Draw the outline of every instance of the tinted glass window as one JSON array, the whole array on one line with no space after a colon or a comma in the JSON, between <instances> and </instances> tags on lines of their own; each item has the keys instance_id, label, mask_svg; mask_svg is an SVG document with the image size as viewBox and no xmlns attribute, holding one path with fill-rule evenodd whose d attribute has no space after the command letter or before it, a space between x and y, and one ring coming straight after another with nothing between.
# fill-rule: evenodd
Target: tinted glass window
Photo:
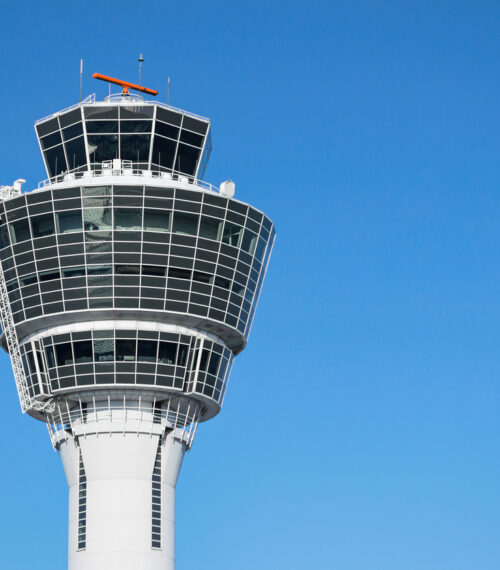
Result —
<instances>
[{"instance_id":1,"label":"tinted glass window","mask_svg":"<svg viewBox=\"0 0 500 570\"><path fill-rule=\"evenodd\" d=\"M134 121L128 120L130 121L120 121L120 133L147 133L151 132L152 128L152 121Z\"/></svg>"},{"instance_id":2,"label":"tinted glass window","mask_svg":"<svg viewBox=\"0 0 500 570\"><path fill-rule=\"evenodd\" d=\"M125 160L130 160L134 162L147 162L149 159L149 155L151 135L121 135L120 139L121 145L121 158Z\"/></svg>"},{"instance_id":3,"label":"tinted glass window","mask_svg":"<svg viewBox=\"0 0 500 570\"><path fill-rule=\"evenodd\" d=\"M120 119L134 119L151 118L153 117L154 107L152 106L120 106Z\"/></svg>"},{"instance_id":4,"label":"tinted glass window","mask_svg":"<svg viewBox=\"0 0 500 570\"><path fill-rule=\"evenodd\" d=\"M88 135L88 141L90 161L96 163L116 158L119 158L118 153L118 135Z\"/></svg>"},{"instance_id":5,"label":"tinted glass window","mask_svg":"<svg viewBox=\"0 0 500 570\"><path fill-rule=\"evenodd\" d=\"M253 254L257 240L257 236L253 233L247 230L245 230L241 246L243 250L247 252L251 255Z\"/></svg>"},{"instance_id":6,"label":"tinted glass window","mask_svg":"<svg viewBox=\"0 0 500 570\"><path fill-rule=\"evenodd\" d=\"M179 146L175 163L174 169L180 172L185 173L190 175L194 175L196 168L198 158L200 154L199 150L179 142Z\"/></svg>"},{"instance_id":7,"label":"tinted glass window","mask_svg":"<svg viewBox=\"0 0 500 570\"><path fill-rule=\"evenodd\" d=\"M62 130L64 140L67 141L69 140L77 137L83 135L83 127L81 122L80 122L66 128Z\"/></svg>"},{"instance_id":8,"label":"tinted glass window","mask_svg":"<svg viewBox=\"0 0 500 570\"><path fill-rule=\"evenodd\" d=\"M45 215L36 216L31 219L33 235L33 237L42 237L54 234L54 222L52 214L43 214Z\"/></svg>"},{"instance_id":9,"label":"tinted glass window","mask_svg":"<svg viewBox=\"0 0 500 570\"><path fill-rule=\"evenodd\" d=\"M139 209L123 209L117 208L114 213L115 215L114 221L115 223L115 229L129 229L140 230L142 227L142 211Z\"/></svg>"},{"instance_id":10,"label":"tinted glass window","mask_svg":"<svg viewBox=\"0 0 500 570\"><path fill-rule=\"evenodd\" d=\"M56 355L57 361L58 366L62 366L74 363L73 362L73 357L71 343L62 343L64 344L59 344L55 346Z\"/></svg>"},{"instance_id":11,"label":"tinted glass window","mask_svg":"<svg viewBox=\"0 0 500 570\"><path fill-rule=\"evenodd\" d=\"M168 139L159 136L155 136L154 141L153 147L152 162L159 165L167 168L172 170L174 160L177 143Z\"/></svg>"},{"instance_id":12,"label":"tinted glass window","mask_svg":"<svg viewBox=\"0 0 500 570\"><path fill-rule=\"evenodd\" d=\"M190 235L196 235L197 231L198 221L198 216L191 214L187 214L176 212L174 215L173 229L174 233L178 233Z\"/></svg>"},{"instance_id":13,"label":"tinted glass window","mask_svg":"<svg viewBox=\"0 0 500 570\"><path fill-rule=\"evenodd\" d=\"M83 136L78 138L70 141L65 144L67 158L69 165L70 170L73 170L80 166L85 165L87 161L85 146Z\"/></svg>"},{"instance_id":14,"label":"tinted glass window","mask_svg":"<svg viewBox=\"0 0 500 570\"><path fill-rule=\"evenodd\" d=\"M144 209L144 229L154 231L163 231L168 232L170 225L170 213L164 211L158 210Z\"/></svg>"},{"instance_id":15,"label":"tinted glass window","mask_svg":"<svg viewBox=\"0 0 500 570\"><path fill-rule=\"evenodd\" d=\"M107 208L94 208L90 209L84 209L84 224L85 230L91 231L92 230L98 230L111 229L111 209Z\"/></svg>"},{"instance_id":16,"label":"tinted glass window","mask_svg":"<svg viewBox=\"0 0 500 570\"><path fill-rule=\"evenodd\" d=\"M92 341L79 341L74 343L74 354L76 363L84 363L93 361L92 346Z\"/></svg>"},{"instance_id":17,"label":"tinted glass window","mask_svg":"<svg viewBox=\"0 0 500 570\"><path fill-rule=\"evenodd\" d=\"M49 176L51 177L55 176L68 169L62 145L58 146L44 152L45 158L47 165Z\"/></svg>"},{"instance_id":18,"label":"tinted glass window","mask_svg":"<svg viewBox=\"0 0 500 570\"><path fill-rule=\"evenodd\" d=\"M160 342L159 353L159 362L166 364L175 364L176 360L177 352L177 344L170 342Z\"/></svg>"},{"instance_id":19,"label":"tinted glass window","mask_svg":"<svg viewBox=\"0 0 500 570\"><path fill-rule=\"evenodd\" d=\"M138 355L137 357L138 361L149 362L156 362L157 357L157 353L158 343L155 341L138 340Z\"/></svg>"},{"instance_id":20,"label":"tinted glass window","mask_svg":"<svg viewBox=\"0 0 500 570\"><path fill-rule=\"evenodd\" d=\"M87 133L118 133L118 121L87 121L86 124Z\"/></svg>"},{"instance_id":21,"label":"tinted glass window","mask_svg":"<svg viewBox=\"0 0 500 570\"><path fill-rule=\"evenodd\" d=\"M84 107L84 113L86 118L99 119L118 119L118 107L113 107L107 106L100 106Z\"/></svg>"},{"instance_id":22,"label":"tinted glass window","mask_svg":"<svg viewBox=\"0 0 500 570\"><path fill-rule=\"evenodd\" d=\"M116 355L117 361L135 361L136 357L136 340L116 340Z\"/></svg>"},{"instance_id":23,"label":"tinted glass window","mask_svg":"<svg viewBox=\"0 0 500 570\"><path fill-rule=\"evenodd\" d=\"M99 362L108 361L114 361L114 341L111 339L104 339L102 340L94 340L94 350L95 360Z\"/></svg>"},{"instance_id":24,"label":"tinted glass window","mask_svg":"<svg viewBox=\"0 0 500 570\"><path fill-rule=\"evenodd\" d=\"M69 211L65 212L60 212L56 214L57 224L58 228L57 229L58 233L65 233L78 231L82 231L82 215L81 211Z\"/></svg>"},{"instance_id":25,"label":"tinted glass window","mask_svg":"<svg viewBox=\"0 0 500 570\"><path fill-rule=\"evenodd\" d=\"M40 142L43 149L46 149L61 143L61 136L59 131L57 131L53 133L40 139Z\"/></svg>"},{"instance_id":26,"label":"tinted glass window","mask_svg":"<svg viewBox=\"0 0 500 570\"><path fill-rule=\"evenodd\" d=\"M242 232L242 228L239 226L230 223L226 223L224 227L222 241L227 244L235 247L238 247L240 239Z\"/></svg>"},{"instance_id":27,"label":"tinted glass window","mask_svg":"<svg viewBox=\"0 0 500 570\"><path fill-rule=\"evenodd\" d=\"M202 217L200 223L200 237L216 240L220 239L221 228L222 224L221 222L212 218Z\"/></svg>"},{"instance_id":28,"label":"tinted glass window","mask_svg":"<svg viewBox=\"0 0 500 570\"><path fill-rule=\"evenodd\" d=\"M30 230L28 220L22 220L10 224L9 227L12 242L17 243L31 238Z\"/></svg>"},{"instance_id":29,"label":"tinted glass window","mask_svg":"<svg viewBox=\"0 0 500 570\"><path fill-rule=\"evenodd\" d=\"M180 128L157 121L155 128L155 132L163 136L176 140L178 139L179 129Z\"/></svg>"}]
</instances>

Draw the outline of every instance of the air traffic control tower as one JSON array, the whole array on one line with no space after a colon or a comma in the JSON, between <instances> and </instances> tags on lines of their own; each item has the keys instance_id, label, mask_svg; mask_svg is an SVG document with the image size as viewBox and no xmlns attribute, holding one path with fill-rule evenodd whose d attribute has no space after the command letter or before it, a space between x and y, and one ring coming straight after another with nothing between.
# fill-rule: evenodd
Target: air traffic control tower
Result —
<instances>
[{"instance_id":1,"label":"air traffic control tower","mask_svg":"<svg viewBox=\"0 0 500 570\"><path fill-rule=\"evenodd\" d=\"M258 210L233 198L234 184L229 181L216 188L203 180L211 148L210 120L128 92L134 86L118 81L125 91L98 101L93 96L37 122L35 127L48 177L37 189L21 193L22 180L0 188L0 311L3 347L9 351L23 412L47 424L53 446L62 458L69 488L69 570L174 570L174 512L175 488L183 457L192 444L198 423L211 419L220 412L234 357L245 347L276 233L270 220Z\"/></svg>"}]
</instances>

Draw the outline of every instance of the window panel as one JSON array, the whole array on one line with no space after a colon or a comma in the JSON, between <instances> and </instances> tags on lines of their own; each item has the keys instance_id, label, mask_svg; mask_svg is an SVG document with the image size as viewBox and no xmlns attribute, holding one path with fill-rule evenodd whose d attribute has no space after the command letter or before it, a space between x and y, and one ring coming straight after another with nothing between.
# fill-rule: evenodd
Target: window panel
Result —
<instances>
[{"instance_id":1,"label":"window panel","mask_svg":"<svg viewBox=\"0 0 500 570\"><path fill-rule=\"evenodd\" d=\"M202 216L200 222L200 228L199 233L200 237L215 240L219 240L221 233L222 222L213 218L206 217Z\"/></svg>"},{"instance_id":2,"label":"window panel","mask_svg":"<svg viewBox=\"0 0 500 570\"><path fill-rule=\"evenodd\" d=\"M198 220L198 216L192 214L188 214L177 212L174 213L173 232L178 233L189 235L197 235Z\"/></svg>"},{"instance_id":3,"label":"window panel","mask_svg":"<svg viewBox=\"0 0 500 570\"><path fill-rule=\"evenodd\" d=\"M138 340L138 353L137 360L144 362L156 362L157 358L158 342L154 341Z\"/></svg>"},{"instance_id":4,"label":"window panel","mask_svg":"<svg viewBox=\"0 0 500 570\"><path fill-rule=\"evenodd\" d=\"M111 221L111 208L94 208L92 209L84 209L84 224L85 230L91 231L92 230L104 230L112 228Z\"/></svg>"},{"instance_id":5,"label":"window panel","mask_svg":"<svg viewBox=\"0 0 500 570\"><path fill-rule=\"evenodd\" d=\"M30 227L27 219L22 220L18 221L9 224L9 228L12 242L17 243L27 240L31 238Z\"/></svg>"},{"instance_id":6,"label":"window panel","mask_svg":"<svg viewBox=\"0 0 500 570\"><path fill-rule=\"evenodd\" d=\"M92 362L93 358L92 349L92 341L78 341L74 343L74 349L75 363L83 363Z\"/></svg>"},{"instance_id":7,"label":"window panel","mask_svg":"<svg viewBox=\"0 0 500 570\"><path fill-rule=\"evenodd\" d=\"M226 222L223 233L222 242L235 247L238 247L242 232L242 228L232 223Z\"/></svg>"},{"instance_id":8,"label":"window panel","mask_svg":"<svg viewBox=\"0 0 500 570\"><path fill-rule=\"evenodd\" d=\"M56 214L57 224L57 229L58 233L66 233L73 232L82 231L82 214L80 210L71 211L59 212Z\"/></svg>"},{"instance_id":9,"label":"window panel","mask_svg":"<svg viewBox=\"0 0 500 570\"><path fill-rule=\"evenodd\" d=\"M63 366L73 364L73 357L71 343L62 343L64 344L59 344L55 346L56 357L58 366Z\"/></svg>"},{"instance_id":10,"label":"window panel","mask_svg":"<svg viewBox=\"0 0 500 570\"><path fill-rule=\"evenodd\" d=\"M159 353L159 362L166 364L175 364L177 355L177 344L172 342L160 342Z\"/></svg>"},{"instance_id":11,"label":"window panel","mask_svg":"<svg viewBox=\"0 0 500 570\"><path fill-rule=\"evenodd\" d=\"M117 361L135 361L136 357L136 340L116 340L116 357Z\"/></svg>"},{"instance_id":12,"label":"window panel","mask_svg":"<svg viewBox=\"0 0 500 570\"><path fill-rule=\"evenodd\" d=\"M45 215L36 216L31 218L32 229L33 233L33 237L42 237L54 234L54 219L52 214L43 214Z\"/></svg>"},{"instance_id":13,"label":"window panel","mask_svg":"<svg viewBox=\"0 0 500 570\"><path fill-rule=\"evenodd\" d=\"M114 360L114 343L113 339L104 339L100 340L94 340L94 357L97 362L105 362Z\"/></svg>"},{"instance_id":14,"label":"window panel","mask_svg":"<svg viewBox=\"0 0 500 570\"><path fill-rule=\"evenodd\" d=\"M125 229L140 230L142 227L142 209L128 209L116 208L114 213L115 215L114 219L115 229Z\"/></svg>"},{"instance_id":15,"label":"window panel","mask_svg":"<svg viewBox=\"0 0 500 570\"><path fill-rule=\"evenodd\" d=\"M144 229L152 231L159 231L168 232L170 228L170 212L162 211L158 210L144 209Z\"/></svg>"}]
</instances>

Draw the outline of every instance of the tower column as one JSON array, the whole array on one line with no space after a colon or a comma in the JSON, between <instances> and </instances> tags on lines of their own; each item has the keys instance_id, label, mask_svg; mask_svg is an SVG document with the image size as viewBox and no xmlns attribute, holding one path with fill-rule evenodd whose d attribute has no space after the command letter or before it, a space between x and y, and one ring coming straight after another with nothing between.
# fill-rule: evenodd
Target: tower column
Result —
<instances>
[{"instance_id":1,"label":"tower column","mask_svg":"<svg viewBox=\"0 0 500 570\"><path fill-rule=\"evenodd\" d=\"M65 470L69 487L69 519L68 570L174 570L175 488L186 446L176 435L174 430L165 435L158 433L121 433L108 431L83 436L73 435L60 443L59 450Z\"/></svg>"}]
</instances>

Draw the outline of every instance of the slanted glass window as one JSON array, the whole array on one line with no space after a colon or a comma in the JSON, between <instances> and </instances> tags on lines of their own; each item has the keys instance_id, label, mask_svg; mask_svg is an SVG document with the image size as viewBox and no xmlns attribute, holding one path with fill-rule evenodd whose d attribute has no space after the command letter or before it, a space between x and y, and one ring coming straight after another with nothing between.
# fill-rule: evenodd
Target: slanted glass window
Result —
<instances>
[{"instance_id":1,"label":"slanted glass window","mask_svg":"<svg viewBox=\"0 0 500 570\"><path fill-rule=\"evenodd\" d=\"M51 346L47 346L49 347L46 347L46 355L49 368L52 368L56 366L53 348Z\"/></svg>"},{"instance_id":2,"label":"slanted glass window","mask_svg":"<svg viewBox=\"0 0 500 570\"><path fill-rule=\"evenodd\" d=\"M158 342L154 341L138 340L138 361L147 362L156 362L157 356Z\"/></svg>"},{"instance_id":3,"label":"slanted glass window","mask_svg":"<svg viewBox=\"0 0 500 570\"><path fill-rule=\"evenodd\" d=\"M199 236L207 239L218 240L220 239L222 223L215 219L207 217L202 216L200 222L200 229Z\"/></svg>"},{"instance_id":4,"label":"slanted glass window","mask_svg":"<svg viewBox=\"0 0 500 570\"><path fill-rule=\"evenodd\" d=\"M115 211L114 224L115 222L115 229L124 230L140 230L142 227L142 210L138 209L132 209L117 208Z\"/></svg>"},{"instance_id":5,"label":"slanted glass window","mask_svg":"<svg viewBox=\"0 0 500 570\"><path fill-rule=\"evenodd\" d=\"M202 354L200 360L199 370L202 371L206 371L207 366L210 353L210 351L206 349L203 349Z\"/></svg>"},{"instance_id":6,"label":"slanted glass window","mask_svg":"<svg viewBox=\"0 0 500 570\"><path fill-rule=\"evenodd\" d=\"M114 360L114 343L113 339L104 339L100 340L94 340L94 354L96 362L105 362Z\"/></svg>"},{"instance_id":7,"label":"slanted glass window","mask_svg":"<svg viewBox=\"0 0 500 570\"><path fill-rule=\"evenodd\" d=\"M92 346L92 341L78 341L74 343L74 354L76 363L87 363L93 361Z\"/></svg>"},{"instance_id":8,"label":"slanted glass window","mask_svg":"<svg viewBox=\"0 0 500 570\"><path fill-rule=\"evenodd\" d=\"M54 234L54 220L52 214L44 214L42 215L33 217L31 220L32 225L33 237L42 237Z\"/></svg>"},{"instance_id":9,"label":"slanted glass window","mask_svg":"<svg viewBox=\"0 0 500 570\"><path fill-rule=\"evenodd\" d=\"M177 145L177 142L157 135L155 135L153 145L152 162L170 170L172 169Z\"/></svg>"},{"instance_id":10,"label":"slanted glass window","mask_svg":"<svg viewBox=\"0 0 500 570\"><path fill-rule=\"evenodd\" d=\"M87 231L112 229L111 221L112 219L111 209L109 208L95 208L91 209L84 209L84 226Z\"/></svg>"},{"instance_id":11,"label":"slanted glass window","mask_svg":"<svg viewBox=\"0 0 500 570\"><path fill-rule=\"evenodd\" d=\"M222 240L225 243L232 246L238 247L242 232L242 228L232 223L226 222L224 229Z\"/></svg>"},{"instance_id":12,"label":"slanted glass window","mask_svg":"<svg viewBox=\"0 0 500 570\"><path fill-rule=\"evenodd\" d=\"M149 158L149 154L151 135L120 135L121 159L126 160L130 160L134 162L148 162Z\"/></svg>"},{"instance_id":13,"label":"slanted glass window","mask_svg":"<svg viewBox=\"0 0 500 570\"><path fill-rule=\"evenodd\" d=\"M64 152L62 144L45 151L44 150L44 154L50 178L53 177L68 169Z\"/></svg>"},{"instance_id":14,"label":"slanted glass window","mask_svg":"<svg viewBox=\"0 0 500 570\"><path fill-rule=\"evenodd\" d=\"M191 175L195 174L197 162L200 155L200 150L182 143L179 143L178 148L176 160L174 169L179 172Z\"/></svg>"},{"instance_id":15,"label":"slanted glass window","mask_svg":"<svg viewBox=\"0 0 500 570\"><path fill-rule=\"evenodd\" d=\"M264 239L260 238L259 237L258 243L255 254L255 258L259 261L263 261L262 260L266 246L266 243Z\"/></svg>"},{"instance_id":16,"label":"slanted glass window","mask_svg":"<svg viewBox=\"0 0 500 570\"><path fill-rule=\"evenodd\" d=\"M253 254L257 240L257 236L252 232L248 231L250 230L245 230L242 241L242 246L241 244L242 249L251 255Z\"/></svg>"},{"instance_id":17,"label":"slanted glass window","mask_svg":"<svg viewBox=\"0 0 500 570\"><path fill-rule=\"evenodd\" d=\"M188 350L188 346L183 344L180 344L179 346L177 358L177 364L180 366L186 366Z\"/></svg>"},{"instance_id":18,"label":"slanted glass window","mask_svg":"<svg viewBox=\"0 0 500 570\"><path fill-rule=\"evenodd\" d=\"M177 352L177 344L172 342L160 342L159 353L159 362L166 364L175 364L176 360Z\"/></svg>"},{"instance_id":19,"label":"slanted glass window","mask_svg":"<svg viewBox=\"0 0 500 570\"><path fill-rule=\"evenodd\" d=\"M116 340L116 357L117 361L135 361L136 357L136 340Z\"/></svg>"},{"instance_id":20,"label":"slanted glass window","mask_svg":"<svg viewBox=\"0 0 500 570\"><path fill-rule=\"evenodd\" d=\"M69 165L68 165L70 170L75 170L76 168L87 164L87 159L85 146L84 142L84 138L82 136L65 143L66 154Z\"/></svg>"},{"instance_id":21,"label":"slanted glass window","mask_svg":"<svg viewBox=\"0 0 500 570\"><path fill-rule=\"evenodd\" d=\"M144 229L152 231L159 231L168 232L170 228L170 212L158 210L144 209Z\"/></svg>"},{"instance_id":22,"label":"slanted glass window","mask_svg":"<svg viewBox=\"0 0 500 570\"><path fill-rule=\"evenodd\" d=\"M72 348L71 343L65 343L61 344L55 345L56 357L58 366L62 366L66 365L73 364L73 359Z\"/></svg>"},{"instance_id":23,"label":"slanted glass window","mask_svg":"<svg viewBox=\"0 0 500 570\"><path fill-rule=\"evenodd\" d=\"M12 242L17 243L27 240L31 238L30 230L28 220L21 220L9 224L9 228Z\"/></svg>"},{"instance_id":24,"label":"slanted glass window","mask_svg":"<svg viewBox=\"0 0 500 570\"><path fill-rule=\"evenodd\" d=\"M216 353L212 353L209 364L208 368L208 372L213 375L217 375L217 373L221 356L220 355Z\"/></svg>"},{"instance_id":25,"label":"slanted glass window","mask_svg":"<svg viewBox=\"0 0 500 570\"><path fill-rule=\"evenodd\" d=\"M119 158L118 153L118 135L87 135L90 160L91 163L100 163L103 161Z\"/></svg>"},{"instance_id":26,"label":"slanted glass window","mask_svg":"<svg viewBox=\"0 0 500 570\"><path fill-rule=\"evenodd\" d=\"M176 212L174 215L173 229L174 233L179 233L189 235L197 235L198 220L198 216L191 214Z\"/></svg>"},{"instance_id":27,"label":"slanted glass window","mask_svg":"<svg viewBox=\"0 0 500 570\"><path fill-rule=\"evenodd\" d=\"M58 212L56 215L57 223L57 227L58 233L66 233L73 232L82 231L82 215L80 210L76 210L74 211Z\"/></svg>"}]
</instances>

